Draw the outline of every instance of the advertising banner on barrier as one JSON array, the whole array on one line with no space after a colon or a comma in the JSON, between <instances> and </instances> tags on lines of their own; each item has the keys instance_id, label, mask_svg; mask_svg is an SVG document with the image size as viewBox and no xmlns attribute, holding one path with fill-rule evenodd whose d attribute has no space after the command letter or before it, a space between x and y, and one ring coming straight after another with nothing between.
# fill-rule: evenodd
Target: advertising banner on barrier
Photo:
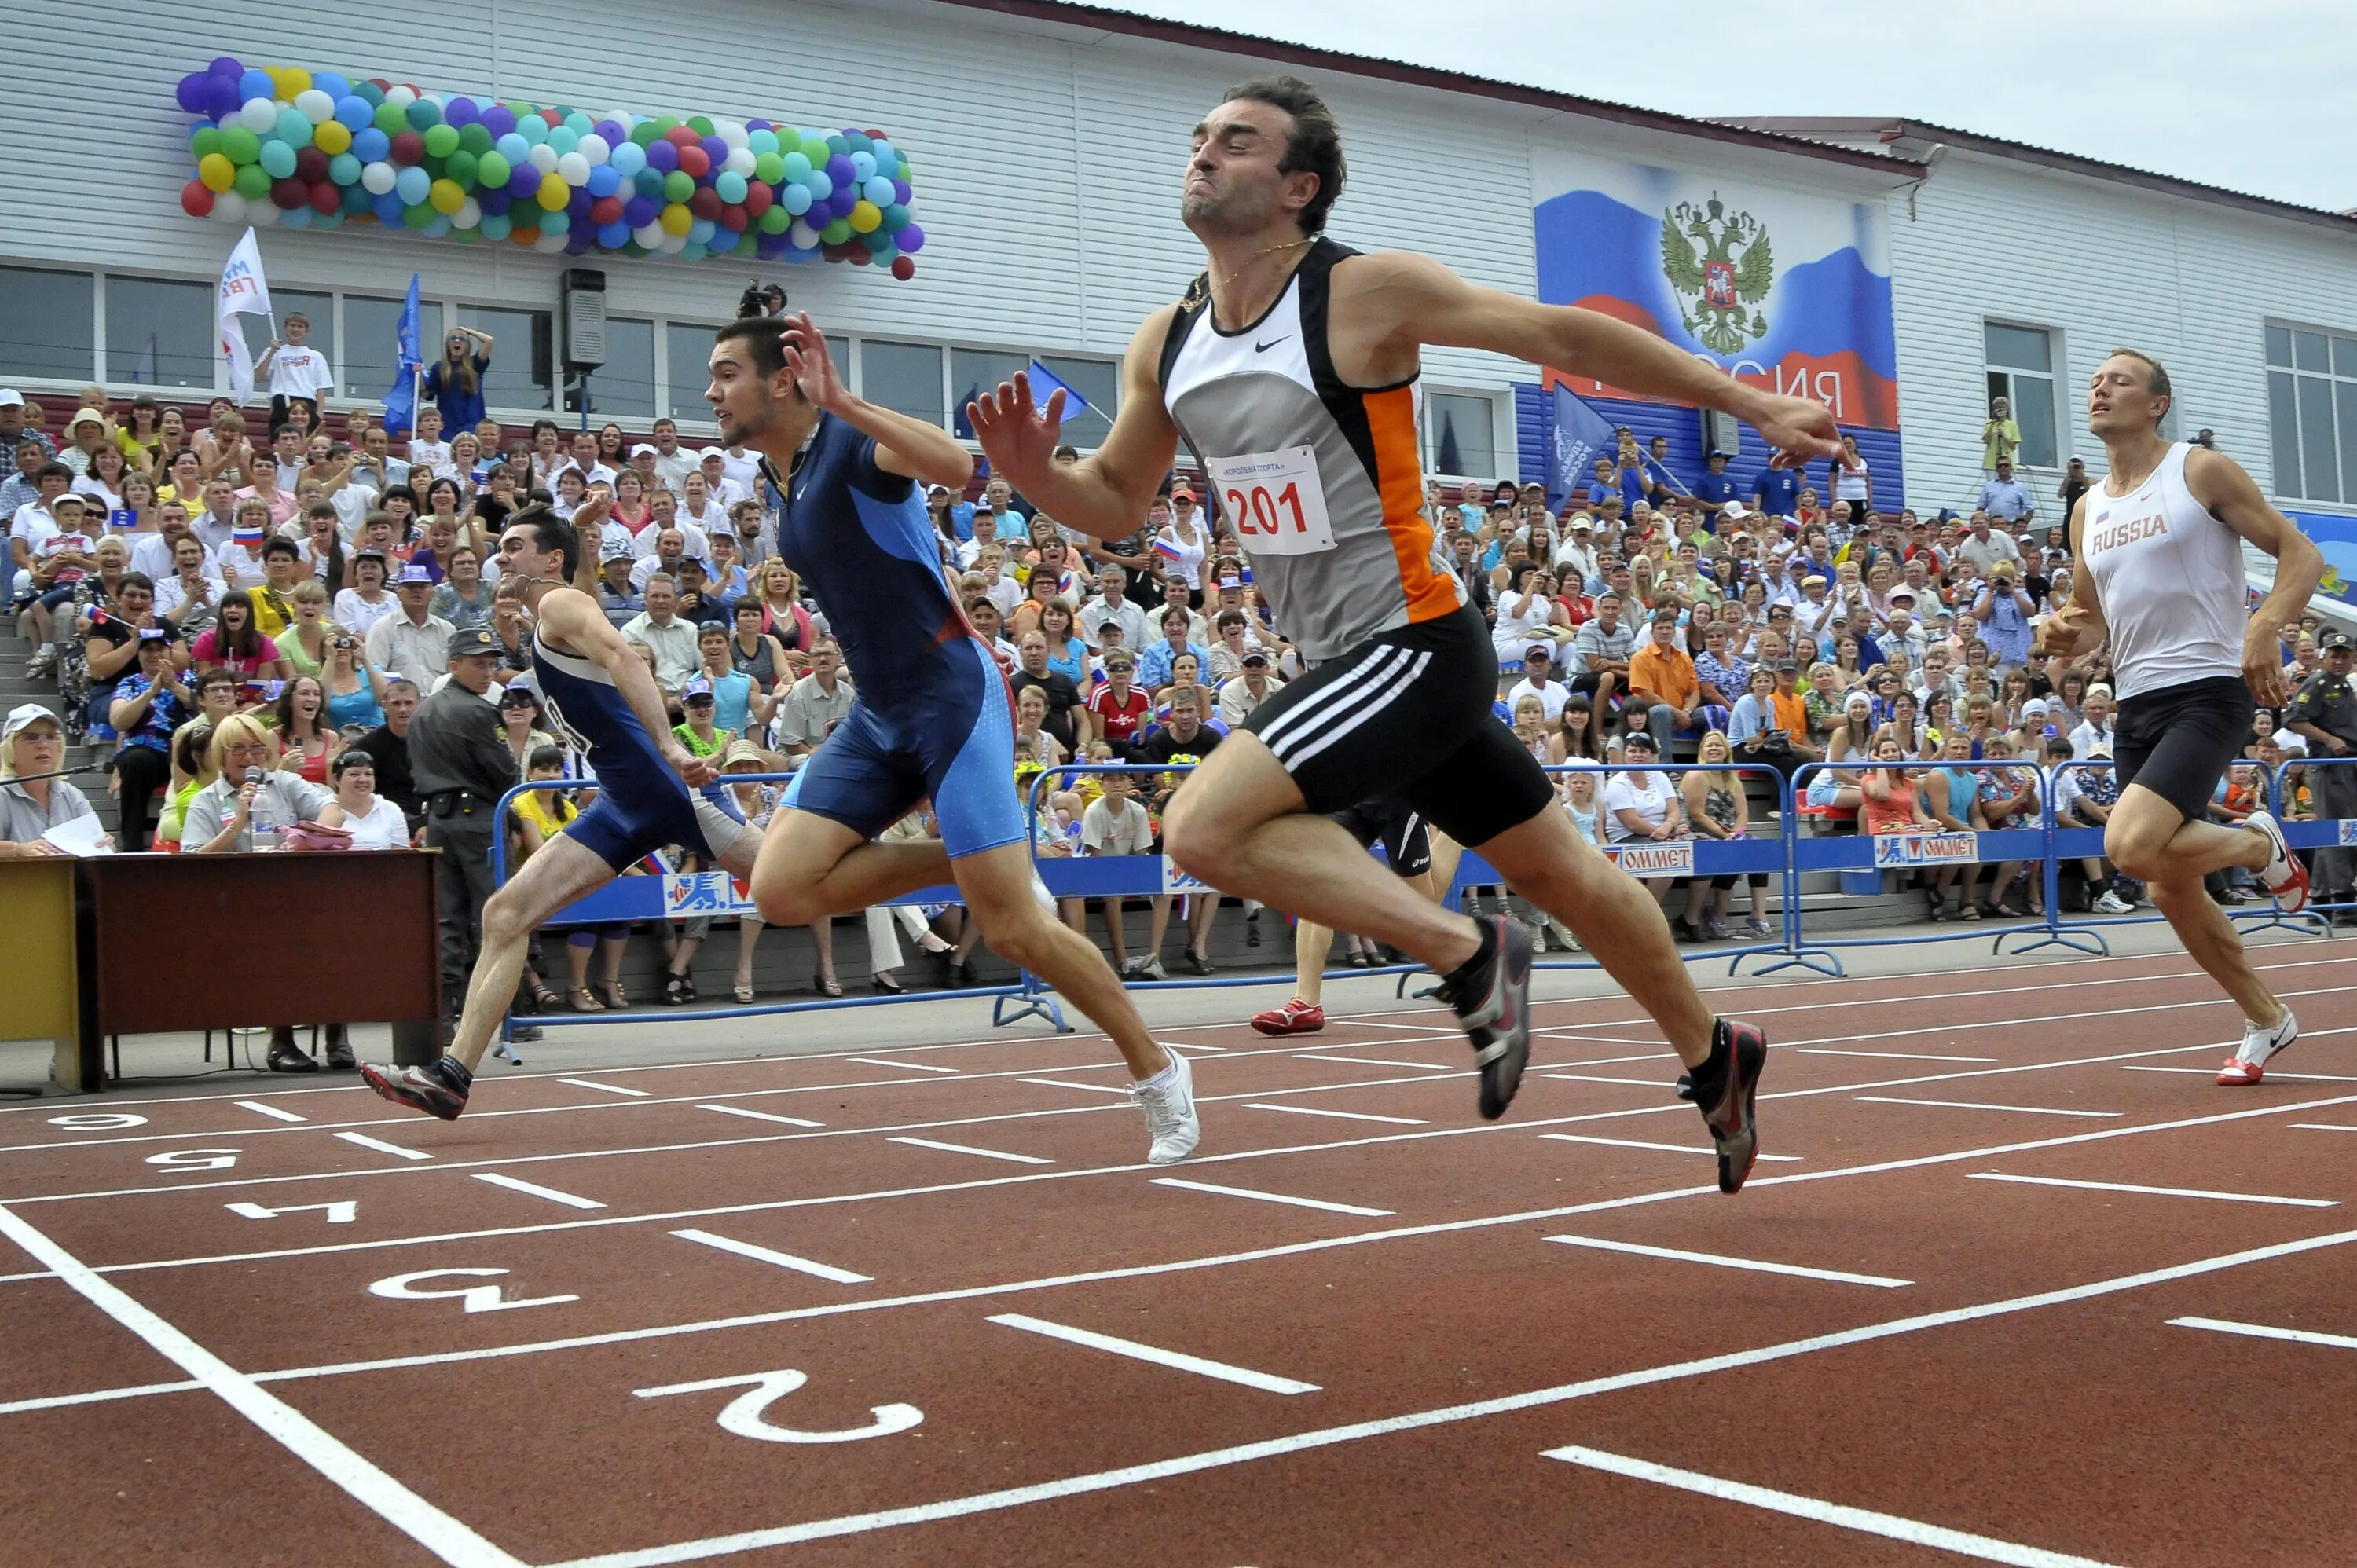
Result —
<instances>
[{"instance_id":1,"label":"advertising banner on barrier","mask_svg":"<svg viewBox=\"0 0 2357 1568\"><path fill-rule=\"evenodd\" d=\"M1943 864L1969 864L1977 860L1977 834L1970 832L1953 832L1882 834L1874 838L1875 865L1878 869Z\"/></svg>"},{"instance_id":2,"label":"advertising banner on barrier","mask_svg":"<svg viewBox=\"0 0 2357 1568\"><path fill-rule=\"evenodd\" d=\"M663 876L664 913L668 918L682 918L697 916L728 917L752 912L755 908L747 886L724 871L686 874L668 874Z\"/></svg>"},{"instance_id":3,"label":"advertising banner on barrier","mask_svg":"<svg viewBox=\"0 0 2357 1568\"><path fill-rule=\"evenodd\" d=\"M1160 890L1167 894L1207 893L1212 891L1209 885L1178 869L1168 854L1158 856L1160 868Z\"/></svg>"},{"instance_id":4,"label":"advertising banner on barrier","mask_svg":"<svg viewBox=\"0 0 2357 1568\"><path fill-rule=\"evenodd\" d=\"M2357 820L2342 820L2338 822L2338 844L2344 847L2357 846Z\"/></svg>"},{"instance_id":5,"label":"advertising banner on barrier","mask_svg":"<svg viewBox=\"0 0 2357 1568\"><path fill-rule=\"evenodd\" d=\"M1752 385L1825 403L1842 423L1893 430L1899 425L1889 236L1883 207L1713 173L1630 163L1563 149L1533 148L1534 186L1542 195L1534 209L1538 295L1544 303L1585 306L1637 325ZM1588 377L1564 376L1550 369L1546 384L1563 380L1581 395L1627 399L1637 395Z\"/></svg>"},{"instance_id":6,"label":"advertising banner on barrier","mask_svg":"<svg viewBox=\"0 0 2357 1568\"><path fill-rule=\"evenodd\" d=\"M1628 843L1605 845L1604 854L1628 875L1638 876L1693 876L1695 847L1692 840L1654 843Z\"/></svg>"}]
</instances>

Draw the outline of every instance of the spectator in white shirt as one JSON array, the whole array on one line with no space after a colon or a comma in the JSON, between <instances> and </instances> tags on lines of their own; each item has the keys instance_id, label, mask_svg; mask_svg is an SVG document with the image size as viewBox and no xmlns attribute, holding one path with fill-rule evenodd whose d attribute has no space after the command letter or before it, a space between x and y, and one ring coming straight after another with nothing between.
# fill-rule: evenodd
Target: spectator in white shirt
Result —
<instances>
[{"instance_id":1,"label":"spectator in white shirt","mask_svg":"<svg viewBox=\"0 0 2357 1568\"><path fill-rule=\"evenodd\" d=\"M652 427L655 453L651 470L665 488L679 494L688 474L695 470L699 461L698 454L679 445L675 421L666 417L656 420Z\"/></svg>"},{"instance_id":2,"label":"spectator in white shirt","mask_svg":"<svg viewBox=\"0 0 2357 1568\"><path fill-rule=\"evenodd\" d=\"M452 445L441 440L442 415L438 409L429 404L417 411L415 429L409 443L408 458L414 471L421 470L429 475L441 476L448 473L452 460ZM464 477L471 483L470 475Z\"/></svg>"},{"instance_id":3,"label":"spectator in white shirt","mask_svg":"<svg viewBox=\"0 0 2357 1568\"><path fill-rule=\"evenodd\" d=\"M750 488L739 483L729 474L728 454L717 446L703 448L699 456L698 474L703 479L709 496L725 517L726 506L737 500L753 499Z\"/></svg>"},{"instance_id":4,"label":"spectator in white shirt","mask_svg":"<svg viewBox=\"0 0 2357 1568\"><path fill-rule=\"evenodd\" d=\"M1534 698L1542 703L1545 722L1552 726L1559 721L1570 693L1567 687L1554 678L1554 643L1546 640L1534 640L1523 650L1524 678L1509 690L1503 699L1510 714L1516 711L1523 698Z\"/></svg>"},{"instance_id":5,"label":"spectator in white shirt","mask_svg":"<svg viewBox=\"0 0 2357 1568\"><path fill-rule=\"evenodd\" d=\"M449 622L429 613L434 583L426 567L413 565L404 567L396 580L398 613L385 616L370 628L365 638L371 663L389 676L411 680L425 690L448 668L447 647L455 630Z\"/></svg>"},{"instance_id":6,"label":"spectator in white shirt","mask_svg":"<svg viewBox=\"0 0 2357 1568\"><path fill-rule=\"evenodd\" d=\"M960 567L968 570L974 570L981 552L997 543L997 517L985 506L976 506L972 516L973 537L956 546Z\"/></svg>"},{"instance_id":7,"label":"spectator in white shirt","mask_svg":"<svg viewBox=\"0 0 2357 1568\"><path fill-rule=\"evenodd\" d=\"M2019 566L2022 559L2018 546L2011 536L2004 531L1993 529L1987 513L1976 510L1972 516L1970 531L1957 547L1956 555L1971 564L1975 578L1985 581L1988 579L1996 564L2003 560Z\"/></svg>"},{"instance_id":8,"label":"spectator in white shirt","mask_svg":"<svg viewBox=\"0 0 2357 1568\"><path fill-rule=\"evenodd\" d=\"M594 433L584 430L574 433L568 462L557 471L561 473L566 466L581 474L584 487L602 483L611 486L616 477L615 470L600 460L597 435Z\"/></svg>"},{"instance_id":9,"label":"spectator in white shirt","mask_svg":"<svg viewBox=\"0 0 2357 1568\"><path fill-rule=\"evenodd\" d=\"M260 356L254 367L254 384L258 390L266 383L273 394L272 420L274 426L285 422L288 399L304 398L316 411L334 388L333 372L324 356L307 343L310 325L305 313L291 312L284 321L285 341L274 340Z\"/></svg>"},{"instance_id":10,"label":"spectator in white shirt","mask_svg":"<svg viewBox=\"0 0 2357 1568\"><path fill-rule=\"evenodd\" d=\"M725 478L741 492L735 499L754 499L758 497L760 476L759 459L739 443L722 449Z\"/></svg>"},{"instance_id":11,"label":"spectator in white shirt","mask_svg":"<svg viewBox=\"0 0 2357 1568\"><path fill-rule=\"evenodd\" d=\"M1078 619L1081 636L1093 646L1102 646L1101 629L1109 620L1121 626L1125 646L1134 650L1141 647L1149 635L1143 609L1125 596L1126 569L1114 561L1100 562L1097 573L1097 596L1082 607Z\"/></svg>"},{"instance_id":12,"label":"spectator in white shirt","mask_svg":"<svg viewBox=\"0 0 2357 1568\"><path fill-rule=\"evenodd\" d=\"M661 682L674 689L692 677L701 663L697 644L697 626L677 617L677 584L670 575L657 571L646 578L643 585L646 609L619 628L625 639L645 645L654 656L654 672Z\"/></svg>"},{"instance_id":13,"label":"spectator in white shirt","mask_svg":"<svg viewBox=\"0 0 2357 1568\"><path fill-rule=\"evenodd\" d=\"M694 524L706 534L727 528L727 503L717 499L712 483L701 471L687 476L676 512L683 521ZM668 521L658 507L656 521L659 525L668 525Z\"/></svg>"},{"instance_id":14,"label":"spectator in white shirt","mask_svg":"<svg viewBox=\"0 0 2357 1568\"><path fill-rule=\"evenodd\" d=\"M671 578L676 593L680 571L686 561L694 558L687 550L683 530L675 526L660 531L649 530L648 533L653 536L653 548L650 553L636 559L630 577L633 591L644 593L652 578L659 575Z\"/></svg>"},{"instance_id":15,"label":"spectator in white shirt","mask_svg":"<svg viewBox=\"0 0 2357 1568\"><path fill-rule=\"evenodd\" d=\"M375 792L375 761L369 752L354 748L342 751L330 765L337 803L344 812L343 826L353 833L351 847L357 850L404 848L412 843L405 817L399 806Z\"/></svg>"},{"instance_id":16,"label":"spectator in white shirt","mask_svg":"<svg viewBox=\"0 0 2357 1568\"><path fill-rule=\"evenodd\" d=\"M2082 705L2083 720L2069 735L2073 759L2086 761L2099 746L2110 750L2117 743L2113 721L2114 701L2111 686L2098 682L2088 686Z\"/></svg>"},{"instance_id":17,"label":"spectator in white shirt","mask_svg":"<svg viewBox=\"0 0 2357 1568\"><path fill-rule=\"evenodd\" d=\"M1258 706L1283 687L1284 682L1274 675L1269 656L1263 649L1251 648L1241 656L1241 673L1221 685L1217 701L1218 717L1232 728L1243 722Z\"/></svg>"}]
</instances>

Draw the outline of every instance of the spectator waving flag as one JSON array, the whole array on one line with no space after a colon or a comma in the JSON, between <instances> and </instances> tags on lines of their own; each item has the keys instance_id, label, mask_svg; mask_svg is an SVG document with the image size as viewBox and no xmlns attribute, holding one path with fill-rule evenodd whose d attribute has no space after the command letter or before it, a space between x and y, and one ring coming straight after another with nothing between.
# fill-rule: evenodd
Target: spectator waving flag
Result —
<instances>
[{"instance_id":1,"label":"spectator waving flag","mask_svg":"<svg viewBox=\"0 0 2357 1568\"><path fill-rule=\"evenodd\" d=\"M252 524L246 520L250 514L241 510L233 525L232 541L238 547L251 553L258 553L265 542L267 529L266 525Z\"/></svg>"},{"instance_id":2,"label":"spectator waving flag","mask_svg":"<svg viewBox=\"0 0 2357 1568\"><path fill-rule=\"evenodd\" d=\"M1609 450L1615 439L1613 426L1566 385L1558 382L1554 390L1554 418L1549 480L1550 504L1557 506L1578 491L1598 454Z\"/></svg>"},{"instance_id":3,"label":"spectator waving flag","mask_svg":"<svg viewBox=\"0 0 2357 1568\"><path fill-rule=\"evenodd\" d=\"M383 426L389 437L409 433L414 427L419 380L423 372L419 315L419 275L414 273L397 328L397 367L394 383L382 399L384 413Z\"/></svg>"},{"instance_id":4,"label":"spectator waving flag","mask_svg":"<svg viewBox=\"0 0 2357 1568\"><path fill-rule=\"evenodd\" d=\"M1039 358L1033 357L1028 360L1028 376L1036 403L1043 407L1058 390L1065 393L1066 401L1060 417L1067 422L1075 414L1091 406L1079 392L1047 368Z\"/></svg>"},{"instance_id":5,"label":"spectator waving flag","mask_svg":"<svg viewBox=\"0 0 2357 1568\"><path fill-rule=\"evenodd\" d=\"M219 284L217 318L221 347L229 365L232 390L238 403L243 403L253 396L254 365L241 326L235 324L236 316L256 314L274 317L253 231L250 226L229 256Z\"/></svg>"}]
</instances>

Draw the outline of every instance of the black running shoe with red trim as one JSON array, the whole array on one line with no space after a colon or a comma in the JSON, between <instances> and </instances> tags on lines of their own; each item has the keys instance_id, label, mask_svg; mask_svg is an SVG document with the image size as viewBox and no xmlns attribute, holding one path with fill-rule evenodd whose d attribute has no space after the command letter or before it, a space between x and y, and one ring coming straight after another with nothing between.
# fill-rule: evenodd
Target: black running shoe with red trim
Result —
<instances>
[{"instance_id":1,"label":"black running shoe with red trim","mask_svg":"<svg viewBox=\"0 0 2357 1568\"><path fill-rule=\"evenodd\" d=\"M1483 943L1473 958L1444 978L1434 994L1451 1006L1472 1044L1480 1077L1479 1112L1484 1119L1496 1120L1504 1113L1518 1090L1528 1059L1529 1032L1527 991L1532 961L1532 944L1528 928L1519 920L1493 915L1480 921Z\"/></svg>"},{"instance_id":2,"label":"black running shoe with red trim","mask_svg":"<svg viewBox=\"0 0 2357 1568\"><path fill-rule=\"evenodd\" d=\"M1717 1155L1719 1189L1730 1195L1741 1190L1759 1155L1755 1107L1757 1086L1764 1069L1768 1046L1763 1032L1754 1025L1723 1018L1715 1022L1711 1055L1706 1063L1691 1073L1691 1082L1680 1094L1695 1101L1709 1131Z\"/></svg>"},{"instance_id":3,"label":"black running shoe with red trim","mask_svg":"<svg viewBox=\"0 0 2357 1568\"><path fill-rule=\"evenodd\" d=\"M358 1069L364 1082L381 1098L446 1121L455 1121L466 1108L472 1073L447 1055L424 1067L385 1066L363 1062Z\"/></svg>"}]
</instances>

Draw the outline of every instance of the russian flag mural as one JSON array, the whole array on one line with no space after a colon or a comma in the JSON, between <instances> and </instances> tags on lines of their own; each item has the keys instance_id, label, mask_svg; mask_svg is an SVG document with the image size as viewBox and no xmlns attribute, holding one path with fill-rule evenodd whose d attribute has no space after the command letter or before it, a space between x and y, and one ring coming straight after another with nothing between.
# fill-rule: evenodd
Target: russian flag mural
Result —
<instances>
[{"instance_id":1,"label":"russian flag mural","mask_svg":"<svg viewBox=\"0 0 2357 1568\"><path fill-rule=\"evenodd\" d=\"M1537 150L1534 170L1538 188L1560 191L1534 207L1538 293L1544 302L1585 306L1632 322L1750 383L1827 403L1841 424L1895 430L1898 410L1889 242L1881 208L1684 171ZM1636 395L1591 379L1548 371L1547 385L1562 381L1582 397L1629 398Z\"/></svg>"}]
</instances>

